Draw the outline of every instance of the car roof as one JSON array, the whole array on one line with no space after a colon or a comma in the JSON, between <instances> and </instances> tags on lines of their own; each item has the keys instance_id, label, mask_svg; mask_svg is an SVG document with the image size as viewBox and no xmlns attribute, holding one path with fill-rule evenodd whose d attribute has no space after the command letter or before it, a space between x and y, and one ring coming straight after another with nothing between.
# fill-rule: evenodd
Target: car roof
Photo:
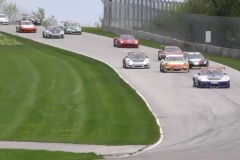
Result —
<instances>
[{"instance_id":1,"label":"car roof","mask_svg":"<svg viewBox=\"0 0 240 160\"><path fill-rule=\"evenodd\" d=\"M201 54L201 52L182 52L185 54L189 54L193 55L197 54Z\"/></svg>"},{"instance_id":2,"label":"car roof","mask_svg":"<svg viewBox=\"0 0 240 160\"><path fill-rule=\"evenodd\" d=\"M166 55L166 57L183 57L183 54L168 54L170 55Z\"/></svg>"},{"instance_id":3,"label":"car roof","mask_svg":"<svg viewBox=\"0 0 240 160\"><path fill-rule=\"evenodd\" d=\"M31 23L33 22L26 20L21 21L19 22L31 22Z\"/></svg>"}]
</instances>

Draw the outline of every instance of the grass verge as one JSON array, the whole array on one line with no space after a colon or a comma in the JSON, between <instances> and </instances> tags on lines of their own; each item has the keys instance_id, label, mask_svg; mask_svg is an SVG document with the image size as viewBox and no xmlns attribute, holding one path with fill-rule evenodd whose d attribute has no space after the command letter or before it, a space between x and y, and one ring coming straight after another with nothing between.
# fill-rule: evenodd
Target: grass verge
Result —
<instances>
[{"instance_id":1,"label":"grass verge","mask_svg":"<svg viewBox=\"0 0 240 160\"><path fill-rule=\"evenodd\" d=\"M210 58L211 61L217 62L230 67L236 69L236 70L240 71L240 60L231 58L224 57L210 54L206 53L204 53L205 56ZM112 38L116 36L115 34L108 32L103 32L101 28L91 27L84 27L83 30L85 32L95 34ZM150 41L140 39L140 45L141 45L153 48L160 49L164 46Z\"/></svg>"},{"instance_id":2,"label":"grass verge","mask_svg":"<svg viewBox=\"0 0 240 160\"><path fill-rule=\"evenodd\" d=\"M17 41L13 38L8 37L2 34L0 34L0 45L23 45L21 43Z\"/></svg>"},{"instance_id":3,"label":"grass verge","mask_svg":"<svg viewBox=\"0 0 240 160\"><path fill-rule=\"evenodd\" d=\"M28 160L26 159L33 160L42 159L47 160L45 159L56 160L91 160L102 159L102 156L99 156L93 153L75 153L65 152L53 151L35 150L29 150L11 149L0 149L0 159L3 160Z\"/></svg>"},{"instance_id":4,"label":"grass verge","mask_svg":"<svg viewBox=\"0 0 240 160\"><path fill-rule=\"evenodd\" d=\"M1 33L24 44L21 46L2 46L0 54L0 73L1 77L0 82L0 140L17 141L59 142L90 144L115 145L134 145L152 144L159 139L159 128L152 114L149 110L144 102L129 85L124 82L113 70L105 64L87 57L68 51L57 48L5 33Z\"/></svg>"}]
</instances>

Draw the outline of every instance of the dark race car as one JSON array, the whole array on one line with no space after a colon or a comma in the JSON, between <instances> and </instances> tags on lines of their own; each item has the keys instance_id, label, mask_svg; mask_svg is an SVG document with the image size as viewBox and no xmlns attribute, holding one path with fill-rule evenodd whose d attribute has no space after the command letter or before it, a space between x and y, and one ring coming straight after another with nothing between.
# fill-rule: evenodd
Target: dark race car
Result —
<instances>
[{"instance_id":1,"label":"dark race car","mask_svg":"<svg viewBox=\"0 0 240 160\"><path fill-rule=\"evenodd\" d=\"M183 52L184 56L184 58L188 61L190 69L193 68L197 68L208 67L209 65L209 58L205 58L200 52Z\"/></svg>"},{"instance_id":2,"label":"dark race car","mask_svg":"<svg viewBox=\"0 0 240 160\"><path fill-rule=\"evenodd\" d=\"M119 47L134 48L138 48L139 46L139 40L135 38L131 35L121 35L119 36L114 38L113 42L114 46L114 47L118 47L121 48Z\"/></svg>"},{"instance_id":3,"label":"dark race car","mask_svg":"<svg viewBox=\"0 0 240 160\"><path fill-rule=\"evenodd\" d=\"M182 50L178 47L176 46L166 46L161 50L159 50L158 55L158 60L160 60L165 59L166 55L173 54L183 54Z\"/></svg>"},{"instance_id":4,"label":"dark race car","mask_svg":"<svg viewBox=\"0 0 240 160\"><path fill-rule=\"evenodd\" d=\"M28 14L22 14L23 18L21 19L24 21L28 20L26 21L30 21L35 25L40 26L41 25L41 21L40 20L37 16Z\"/></svg>"}]
</instances>

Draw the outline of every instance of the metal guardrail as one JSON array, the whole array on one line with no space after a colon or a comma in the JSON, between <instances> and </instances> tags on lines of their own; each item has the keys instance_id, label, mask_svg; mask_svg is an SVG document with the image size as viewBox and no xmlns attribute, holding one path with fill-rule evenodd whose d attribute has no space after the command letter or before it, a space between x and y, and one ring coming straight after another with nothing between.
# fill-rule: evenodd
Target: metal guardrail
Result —
<instances>
[{"instance_id":1,"label":"metal guardrail","mask_svg":"<svg viewBox=\"0 0 240 160\"><path fill-rule=\"evenodd\" d=\"M222 47L236 49L240 49L240 19L238 18L227 17L207 16L195 14L177 13L176 11L178 6L182 5L182 2L159 0L102 0L104 7L104 14L103 25L109 25L115 27L121 27L119 28L138 30L155 34L162 36L173 38L188 42L201 44L205 44ZM205 42L205 35L206 31L211 31L211 42Z\"/></svg>"}]
</instances>

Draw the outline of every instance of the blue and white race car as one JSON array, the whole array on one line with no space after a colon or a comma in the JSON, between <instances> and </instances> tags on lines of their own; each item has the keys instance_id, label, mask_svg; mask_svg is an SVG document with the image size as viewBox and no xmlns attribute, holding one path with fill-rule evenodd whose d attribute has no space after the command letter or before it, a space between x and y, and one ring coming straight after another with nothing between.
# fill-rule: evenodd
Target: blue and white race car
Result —
<instances>
[{"instance_id":1,"label":"blue and white race car","mask_svg":"<svg viewBox=\"0 0 240 160\"><path fill-rule=\"evenodd\" d=\"M207 68L202 68L200 73L196 74L193 75L193 87L202 88L230 88L230 80L229 76L225 75L227 74L223 72L223 69L225 69L225 67L205 67Z\"/></svg>"}]
</instances>

